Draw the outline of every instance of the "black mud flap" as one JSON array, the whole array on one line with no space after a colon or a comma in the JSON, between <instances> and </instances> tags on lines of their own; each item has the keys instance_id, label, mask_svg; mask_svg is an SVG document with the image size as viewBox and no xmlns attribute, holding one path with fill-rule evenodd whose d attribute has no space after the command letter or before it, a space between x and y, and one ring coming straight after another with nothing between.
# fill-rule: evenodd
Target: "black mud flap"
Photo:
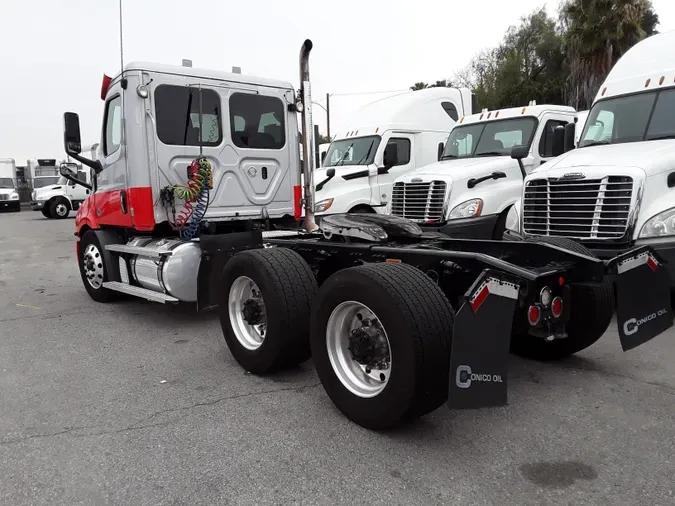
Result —
<instances>
[{"instance_id":1,"label":"black mud flap","mask_svg":"<svg viewBox=\"0 0 675 506\"><path fill-rule=\"evenodd\" d=\"M627 351L641 345L662 333L674 325L670 297L670 276L663 262L647 246L616 258L609 262L616 264L617 277L616 282L617 312L617 323L622 349Z\"/></svg>"},{"instance_id":2,"label":"black mud flap","mask_svg":"<svg viewBox=\"0 0 675 506\"><path fill-rule=\"evenodd\" d=\"M451 409L467 409L507 405L507 375L512 325L519 287L516 279L503 273L487 269L483 271L466 294L466 299L455 318L451 351L448 405Z\"/></svg>"},{"instance_id":3,"label":"black mud flap","mask_svg":"<svg viewBox=\"0 0 675 506\"><path fill-rule=\"evenodd\" d=\"M198 298L197 305L198 311L204 311L216 308L220 294L220 280L224 266L234 254L247 249L263 248L262 235L261 230L245 231L214 235L202 235L199 242L202 253L197 282L197 292Z\"/></svg>"}]
</instances>

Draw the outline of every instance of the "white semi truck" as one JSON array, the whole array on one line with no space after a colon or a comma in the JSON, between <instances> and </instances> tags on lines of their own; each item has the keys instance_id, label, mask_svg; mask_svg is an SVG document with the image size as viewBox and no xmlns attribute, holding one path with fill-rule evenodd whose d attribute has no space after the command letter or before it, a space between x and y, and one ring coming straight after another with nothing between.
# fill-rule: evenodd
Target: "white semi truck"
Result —
<instances>
[{"instance_id":1,"label":"white semi truck","mask_svg":"<svg viewBox=\"0 0 675 506\"><path fill-rule=\"evenodd\" d=\"M579 241L601 258L608 258L642 245L650 246L668 261L672 285L675 289L675 113L675 56L672 51L675 44L675 31L652 36L636 44L620 58L598 91L576 149L570 129L559 143L564 144L566 153L535 171L526 178L521 202L512 208L506 237L511 238L563 237Z\"/></svg>"},{"instance_id":2,"label":"white semi truck","mask_svg":"<svg viewBox=\"0 0 675 506\"><path fill-rule=\"evenodd\" d=\"M96 302L111 303L125 294L167 304L193 304L198 309L218 309L226 346L244 369L259 375L294 366L312 357L325 392L347 418L375 430L430 412L446 402L452 409L505 405L509 349L539 359L559 359L592 345L603 334L612 321L614 285L619 302L619 334L624 349L631 349L673 326L667 275L650 247L641 248L604 263L571 240L563 239L519 242L462 240L423 231L410 220L375 213L327 215L318 227L314 215L314 168L309 60L312 43L307 39L300 52L300 92L284 81L207 70L131 62L116 78L103 80L104 109L102 135L97 161L82 155L78 115L64 113L64 145L69 156L94 170L94 190L79 208L75 220L77 262L85 290ZM629 333L623 332L623 323L634 316L637 303L659 314ZM302 112L303 165L299 163L297 112ZM63 164L63 176L82 186L74 171ZM650 264L635 263L646 254ZM304 210L303 229L297 227Z\"/></svg>"},{"instance_id":3,"label":"white semi truck","mask_svg":"<svg viewBox=\"0 0 675 506\"><path fill-rule=\"evenodd\" d=\"M315 177L317 201L315 211L318 216L349 212L383 213L391 198L393 181L399 176L437 160L443 144L459 117L470 114L476 99L469 89L437 87L398 94L373 102L360 109L349 121L339 134L335 135L327 151L321 168L316 170Z\"/></svg>"},{"instance_id":4,"label":"white semi truck","mask_svg":"<svg viewBox=\"0 0 675 506\"><path fill-rule=\"evenodd\" d=\"M558 155L553 144L553 134L556 128L575 123L577 112L571 107L551 105L537 105L533 102L527 106L487 111L460 118L450 134L439 161L401 175L394 181L392 197L388 212L412 220L424 227L440 231L451 236L482 239L500 239L504 232L507 212L520 197L524 178L533 170ZM521 161L510 158L514 150L521 153Z\"/></svg>"},{"instance_id":5,"label":"white semi truck","mask_svg":"<svg viewBox=\"0 0 675 506\"><path fill-rule=\"evenodd\" d=\"M86 200L92 189L92 173L89 167L64 161L77 173L77 178L85 185L77 184L60 175L56 181L43 185L35 186L31 196L31 208L35 211L41 211L46 218L53 219L63 219L68 217L71 211L77 211L82 203ZM98 143L81 148L82 152L86 154L89 159L96 160Z\"/></svg>"},{"instance_id":6,"label":"white semi truck","mask_svg":"<svg viewBox=\"0 0 675 506\"><path fill-rule=\"evenodd\" d=\"M0 159L0 210L10 210L18 213L21 209L20 204L20 198L17 191L16 178L16 167L15 160L10 158L5 159Z\"/></svg>"}]
</instances>

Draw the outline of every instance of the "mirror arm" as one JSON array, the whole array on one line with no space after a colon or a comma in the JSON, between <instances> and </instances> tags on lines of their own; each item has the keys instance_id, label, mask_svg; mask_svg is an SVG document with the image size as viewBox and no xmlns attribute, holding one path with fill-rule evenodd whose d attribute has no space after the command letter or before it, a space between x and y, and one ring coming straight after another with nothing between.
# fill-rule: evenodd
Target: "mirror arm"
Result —
<instances>
[{"instance_id":1,"label":"mirror arm","mask_svg":"<svg viewBox=\"0 0 675 506\"><path fill-rule=\"evenodd\" d=\"M66 153L71 157L83 164L91 168L96 173L94 174L99 174L103 169L102 164L97 160L91 160L84 157L79 154L71 152Z\"/></svg>"},{"instance_id":2,"label":"mirror arm","mask_svg":"<svg viewBox=\"0 0 675 506\"><path fill-rule=\"evenodd\" d=\"M91 191L93 187L91 185L71 176L62 174L61 175L76 185L79 185Z\"/></svg>"},{"instance_id":3,"label":"mirror arm","mask_svg":"<svg viewBox=\"0 0 675 506\"><path fill-rule=\"evenodd\" d=\"M522 164L522 159L518 158L517 160L520 170L523 180L525 179L527 175L525 169L523 162Z\"/></svg>"},{"instance_id":4,"label":"mirror arm","mask_svg":"<svg viewBox=\"0 0 675 506\"><path fill-rule=\"evenodd\" d=\"M317 184L316 183L315 190L316 191L321 191L325 185L326 184L336 175L334 174L330 176L329 176L325 179Z\"/></svg>"}]
</instances>

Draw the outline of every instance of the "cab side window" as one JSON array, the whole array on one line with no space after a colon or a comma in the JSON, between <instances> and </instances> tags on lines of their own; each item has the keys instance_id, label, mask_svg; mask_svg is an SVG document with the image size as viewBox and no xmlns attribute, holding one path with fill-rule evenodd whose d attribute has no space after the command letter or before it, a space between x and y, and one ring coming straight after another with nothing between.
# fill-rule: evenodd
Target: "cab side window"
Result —
<instances>
[{"instance_id":1,"label":"cab side window","mask_svg":"<svg viewBox=\"0 0 675 506\"><path fill-rule=\"evenodd\" d=\"M553 138L555 129L560 126L564 127L568 122L557 120L548 120L545 125L542 134L539 145L539 155L543 158L548 158L553 157Z\"/></svg>"},{"instance_id":2,"label":"cab side window","mask_svg":"<svg viewBox=\"0 0 675 506\"><path fill-rule=\"evenodd\" d=\"M405 138L397 138L391 137L387 143L387 147L391 145L396 145L398 153L398 161L397 165L407 165L410 161L411 143L409 139Z\"/></svg>"},{"instance_id":3,"label":"cab side window","mask_svg":"<svg viewBox=\"0 0 675 506\"><path fill-rule=\"evenodd\" d=\"M110 99L106 105L105 110L105 132L103 140L103 155L108 156L116 152L120 148L122 130L121 126L122 112L122 105L121 96L118 95Z\"/></svg>"}]
</instances>

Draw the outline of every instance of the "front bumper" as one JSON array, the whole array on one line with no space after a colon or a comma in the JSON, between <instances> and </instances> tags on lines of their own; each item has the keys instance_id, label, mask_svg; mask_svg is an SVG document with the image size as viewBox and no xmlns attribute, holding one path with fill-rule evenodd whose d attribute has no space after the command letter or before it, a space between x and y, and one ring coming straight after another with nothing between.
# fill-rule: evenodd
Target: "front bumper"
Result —
<instances>
[{"instance_id":1,"label":"front bumper","mask_svg":"<svg viewBox=\"0 0 675 506\"><path fill-rule=\"evenodd\" d=\"M0 210L11 209L20 209L21 204L19 200L0 200Z\"/></svg>"},{"instance_id":2,"label":"front bumper","mask_svg":"<svg viewBox=\"0 0 675 506\"><path fill-rule=\"evenodd\" d=\"M31 200L30 205L33 211L34 210L41 210L44 206L45 202L39 201L35 201Z\"/></svg>"},{"instance_id":3,"label":"front bumper","mask_svg":"<svg viewBox=\"0 0 675 506\"><path fill-rule=\"evenodd\" d=\"M496 225L500 215L494 215L482 216L470 218L452 220L448 221L441 225L420 225L423 230L431 230L443 233L453 238L468 239L493 239Z\"/></svg>"}]
</instances>

